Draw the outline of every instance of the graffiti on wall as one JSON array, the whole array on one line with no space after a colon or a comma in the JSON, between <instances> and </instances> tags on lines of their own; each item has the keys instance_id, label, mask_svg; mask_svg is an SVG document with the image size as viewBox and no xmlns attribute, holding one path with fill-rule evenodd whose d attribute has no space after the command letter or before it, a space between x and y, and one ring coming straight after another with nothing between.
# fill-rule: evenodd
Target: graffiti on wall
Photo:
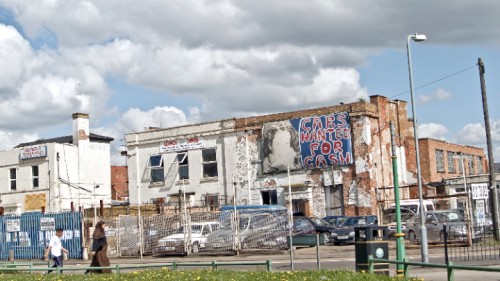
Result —
<instances>
[{"instance_id":1,"label":"graffiti on wall","mask_svg":"<svg viewBox=\"0 0 500 281\"><path fill-rule=\"evenodd\" d=\"M276 122L264 123L262 130L262 151L263 167L264 173L282 171L286 171L289 166L290 170L320 168L332 166L342 166L353 164L350 120L348 112L342 112L327 115L317 116L287 120Z\"/></svg>"}]
</instances>

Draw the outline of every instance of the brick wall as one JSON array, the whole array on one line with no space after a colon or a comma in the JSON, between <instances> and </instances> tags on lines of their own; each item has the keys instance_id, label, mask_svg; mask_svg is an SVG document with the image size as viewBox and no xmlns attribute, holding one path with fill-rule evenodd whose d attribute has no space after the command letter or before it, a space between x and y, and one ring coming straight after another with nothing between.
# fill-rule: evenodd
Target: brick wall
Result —
<instances>
[{"instance_id":1,"label":"brick wall","mask_svg":"<svg viewBox=\"0 0 500 281\"><path fill-rule=\"evenodd\" d=\"M487 173L487 168L488 162L485 154L484 149L472 146L455 144L440 140L426 138L424 139L419 139L419 147L422 177L424 182L438 182L448 178L461 176L462 172L459 153L463 155L473 155L474 171L469 171L469 167L467 162L467 158L464 158L464 166L466 175L481 174ZM437 171L436 156L436 150L441 150L443 153L444 171ZM448 161L448 153L451 152L456 153L457 156L454 160L455 172L450 172L450 169ZM482 158L482 170L478 171L479 166L478 163L478 156Z\"/></svg>"},{"instance_id":2,"label":"brick wall","mask_svg":"<svg viewBox=\"0 0 500 281\"><path fill-rule=\"evenodd\" d=\"M128 173L127 166L112 166L111 169L111 175L112 195L112 199L114 200L118 200L120 201L125 200L125 197L129 197L128 186Z\"/></svg>"}]
</instances>

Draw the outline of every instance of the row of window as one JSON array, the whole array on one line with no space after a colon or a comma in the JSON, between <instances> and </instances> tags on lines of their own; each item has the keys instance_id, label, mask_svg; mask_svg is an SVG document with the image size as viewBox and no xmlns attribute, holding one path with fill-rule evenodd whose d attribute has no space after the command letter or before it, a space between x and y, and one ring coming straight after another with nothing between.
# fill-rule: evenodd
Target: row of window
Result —
<instances>
[{"instance_id":1,"label":"row of window","mask_svg":"<svg viewBox=\"0 0 500 281\"><path fill-rule=\"evenodd\" d=\"M9 171L9 180L10 190L17 190L17 168L10 168ZM39 167L37 166L31 166L31 176L32 188L38 188L39 186Z\"/></svg>"},{"instance_id":2,"label":"row of window","mask_svg":"<svg viewBox=\"0 0 500 281\"><path fill-rule=\"evenodd\" d=\"M448 173L455 173L459 172L455 164L455 160L458 159L458 167L460 167L461 172L465 173L465 167L461 165L467 165L467 175L476 174L475 163L477 162L477 169L478 173L483 172L483 157L465 154L450 151L446 151ZM441 150L435 150L436 164L436 172L446 172L445 167L445 151ZM478 160L475 162L474 160L475 157Z\"/></svg>"},{"instance_id":3,"label":"row of window","mask_svg":"<svg viewBox=\"0 0 500 281\"><path fill-rule=\"evenodd\" d=\"M213 178L218 177L217 160L216 148L208 148L206 149L202 149L202 157L201 161L202 167L202 178ZM165 174L163 154L159 154L155 155L150 155L149 157L148 166L150 169L151 182L163 182L165 179ZM189 180L190 176L189 169L189 159L187 151L178 152L171 164L178 164L177 176L177 180Z\"/></svg>"}]
</instances>

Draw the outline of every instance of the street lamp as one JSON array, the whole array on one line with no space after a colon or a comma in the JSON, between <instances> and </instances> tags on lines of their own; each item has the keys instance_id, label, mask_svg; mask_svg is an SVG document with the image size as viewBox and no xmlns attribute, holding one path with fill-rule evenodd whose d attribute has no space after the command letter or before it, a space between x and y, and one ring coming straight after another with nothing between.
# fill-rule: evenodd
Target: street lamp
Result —
<instances>
[{"instance_id":1,"label":"street lamp","mask_svg":"<svg viewBox=\"0 0 500 281\"><path fill-rule=\"evenodd\" d=\"M420 162L419 155L418 132L417 125L417 120L415 110L414 92L413 85L412 68L410 46L410 40L417 42L421 42L427 39L426 35L416 33L407 37L407 52L409 75L410 86L411 104L412 111L414 132L415 146L416 156L417 174L418 192L419 196L420 230L420 235L421 257L423 263L428 263L428 253L427 232L425 224L425 219L422 189L421 174Z\"/></svg>"}]
</instances>

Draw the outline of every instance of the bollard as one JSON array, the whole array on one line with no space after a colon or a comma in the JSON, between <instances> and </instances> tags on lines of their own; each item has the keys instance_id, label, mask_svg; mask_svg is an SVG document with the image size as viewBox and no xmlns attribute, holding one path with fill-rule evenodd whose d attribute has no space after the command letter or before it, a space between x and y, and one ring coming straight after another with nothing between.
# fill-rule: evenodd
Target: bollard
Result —
<instances>
[{"instance_id":1,"label":"bollard","mask_svg":"<svg viewBox=\"0 0 500 281\"><path fill-rule=\"evenodd\" d=\"M8 261L14 261L14 252L11 248L11 250L9 250L9 254Z\"/></svg>"}]
</instances>

